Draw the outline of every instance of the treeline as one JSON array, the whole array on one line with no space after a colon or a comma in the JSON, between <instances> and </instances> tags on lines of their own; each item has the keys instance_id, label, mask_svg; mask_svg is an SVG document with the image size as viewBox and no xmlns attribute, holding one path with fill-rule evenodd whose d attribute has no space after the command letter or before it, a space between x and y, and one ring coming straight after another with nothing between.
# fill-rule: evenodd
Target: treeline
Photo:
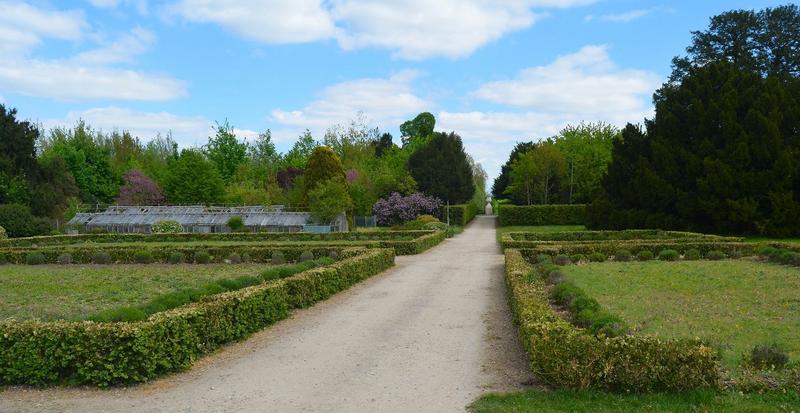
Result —
<instances>
[{"instance_id":1,"label":"treeline","mask_svg":"<svg viewBox=\"0 0 800 413\"><path fill-rule=\"evenodd\" d=\"M285 154L277 151L269 129L250 141L239 139L229 123L218 124L203 147L181 148L170 136L158 136L145 142L125 131L104 133L81 121L73 127L43 131L37 125L19 119L16 110L0 105L0 226L5 227L11 237L48 233L53 223L66 221L84 204L105 204L140 205L173 204L285 205L291 208L311 209L314 198L325 204L338 197L332 207L346 206L352 215L370 215L377 200L395 193L406 195L421 192L451 203L475 202L482 207L486 175L481 166L465 153L460 137L454 133L434 132L435 118L429 113L423 113L401 125L401 143L395 144L392 135L369 127L361 114L346 125L333 125L319 141L306 130ZM338 187L328 186L314 194L317 185L338 174L341 170L342 181ZM315 150L322 165L310 169L308 164ZM323 205L313 205L323 216Z\"/></svg>"}]
</instances>

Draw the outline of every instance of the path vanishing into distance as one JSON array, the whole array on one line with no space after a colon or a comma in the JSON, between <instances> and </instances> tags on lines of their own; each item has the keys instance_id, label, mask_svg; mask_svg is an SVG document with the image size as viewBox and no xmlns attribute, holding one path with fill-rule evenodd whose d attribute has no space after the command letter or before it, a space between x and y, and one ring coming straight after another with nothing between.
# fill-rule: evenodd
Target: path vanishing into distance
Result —
<instances>
[{"instance_id":1,"label":"path vanishing into distance","mask_svg":"<svg viewBox=\"0 0 800 413\"><path fill-rule=\"evenodd\" d=\"M517 338L506 300L503 272L504 260L495 236L495 217L478 216L463 233L420 255L397 257L395 267L273 325L247 339L199 360L192 369L144 385L106 390L75 388L8 388L0 391L0 412L93 412L97 411L140 412L198 412L291 411L349 412L372 411L447 412L462 411L483 393L522 390L531 380L527 360Z\"/></svg>"}]
</instances>

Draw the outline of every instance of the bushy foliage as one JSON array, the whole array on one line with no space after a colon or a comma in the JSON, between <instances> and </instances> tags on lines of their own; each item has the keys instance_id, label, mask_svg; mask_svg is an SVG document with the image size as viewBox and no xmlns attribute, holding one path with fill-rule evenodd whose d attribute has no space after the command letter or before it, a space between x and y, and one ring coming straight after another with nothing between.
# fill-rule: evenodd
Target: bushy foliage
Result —
<instances>
[{"instance_id":1,"label":"bushy foliage","mask_svg":"<svg viewBox=\"0 0 800 413\"><path fill-rule=\"evenodd\" d=\"M173 252L168 255L167 262L174 265L183 263L185 259L183 253L179 252L175 251L177 252Z\"/></svg>"},{"instance_id":2,"label":"bushy foliage","mask_svg":"<svg viewBox=\"0 0 800 413\"><path fill-rule=\"evenodd\" d=\"M631 260L632 256L631 252L629 250L621 249L622 250L617 250L614 256L614 260L617 261L622 262L626 262Z\"/></svg>"},{"instance_id":3,"label":"bushy foliage","mask_svg":"<svg viewBox=\"0 0 800 413\"><path fill-rule=\"evenodd\" d=\"M671 249L664 249L666 250L661 250L658 255L659 260L666 261L675 261L679 259L680 255L678 251Z\"/></svg>"},{"instance_id":4,"label":"bushy foliage","mask_svg":"<svg viewBox=\"0 0 800 413\"><path fill-rule=\"evenodd\" d=\"M314 260L314 256L313 252L309 251L303 251L298 260L300 262L302 262Z\"/></svg>"},{"instance_id":5,"label":"bushy foliage","mask_svg":"<svg viewBox=\"0 0 800 413\"><path fill-rule=\"evenodd\" d=\"M24 205L14 204L0 205L0 225L5 229L7 236L12 238L42 235L49 233L51 227L47 219L36 217L32 215L30 208Z\"/></svg>"},{"instance_id":6,"label":"bushy foliage","mask_svg":"<svg viewBox=\"0 0 800 413\"><path fill-rule=\"evenodd\" d=\"M590 262L604 262L606 261L608 257L605 253L599 252L593 252L589 254L588 258Z\"/></svg>"},{"instance_id":7,"label":"bushy foliage","mask_svg":"<svg viewBox=\"0 0 800 413\"><path fill-rule=\"evenodd\" d=\"M286 259L284 255L281 251L274 251L271 256L270 263L273 265L281 265L286 263Z\"/></svg>"},{"instance_id":8,"label":"bushy foliage","mask_svg":"<svg viewBox=\"0 0 800 413\"><path fill-rule=\"evenodd\" d=\"M413 220L420 215L437 215L438 212L442 205L441 200L431 196L427 196L421 193L417 193L407 196L403 196L398 193L394 193L387 198L378 200L375 204L373 208L378 224L387 226L396 225Z\"/></svg>"},{"instance_id":9,"label":"bushy foliage","mask_svg":"<svg viewBox=\"0 0 800 413\"><path fill-rule=\"evenodd\" d=\"M315 148L309 157L304 176L306 186L310 192L316 189L318 185L332 179L336 179L344 182L346 177L341 160L337 154L329 146L320 146Z\"/></svg>"},{"instance_id":10,"label":"bushy foliage","mask_svg":"<svg viewBox=\"0 0 800 413\"><path fill-rule=\"evenodd\" d=\"M160 220L152 224L151 228L151 232L155 234L168 234L183 233L184 230L182 225L176 221L172 220Z\"/></svg>"},{"instance_id":11,"label":"bushy foliage","mask_svg":"<svg viewBox=\"0 0 800 413\"><path fill-rule=\"evenodd\" d=\"M58 256L56 262L60 265L67 265L72 264L73 261L72 256L70 253L63 253Z\"/></svg>"},{"instance_id":12,"label":"bushy foliage","mask_svg":"<svg viewBox=\"0 0 800 413\"><path fill-rule=\"evenodd\" d=\"M158 205L164 203L165 199L163 192L158 184L138 170L133 169L127 172L123 177L123 185L120 187L119 194L115 200L118 205Z\"/></svg>"},{"instance_id":13,"label":"bushy foliage","mask_svg":"<svg viewBox=\"0 0 800 413\"><path fill-rule=\"evenodd\" d=\"M453 204L465 203L471 199L475 190L475 186L471 168L460 137L454 133L450 134L435 132L429 142L411 155L408 161L409 170L417 184L420 191Z\"/></svg>"},{"instance_id":14,"label":"bushy foliage","mask_svg":"<svg viewBox=\"0 0 800 413\"><path fill-rule=\"evenodd\" d=\"M231 230L235 232L239 232L244 229L245 226L244 221L241 216L233 216L228 219L228 220L226 224Z\"/></svg>"},{"instance_id":15,"label":"bushy foliage","mask_svg":"<svg viewBox=\"0 0 800 413\"><path fill-rule=\"evenodd\" d=\"M207 264L211 262L211 256L209 252L200 250L202 251L196 251L194 254L194 262L198 264Z\"/></svg>"},{"instance_id":16,"label":"bushy foliage","mask_svg":"<svg viewBox=\"0 0 800 413\"><path fill-rule=\"evenodd\" d=\"M468 204L450 205L449 207L445 206L441 208L441 222L448 222L447 218L449 213L449 221L451 225L465 226L472 221L477 214L478 210L474 203L466 203Z\"/></svg>"},{"instance_id":17,"label":"bushy foliage","mask_svg":"<svg viewBox=\"0 0 800 413\"><path fill-rule=\"evenodd\" d=\"M318 183L314 189L309 192L309 207L312 217L316 222L326 224L331 222L339 215L347 212L351 210L353 205L345 183L341 178L334 178Z\"/></svg>"},{"instance_id":18,"label":"bushy foliage","mask_svg":"<svg viewBox=\"0 0 800 413\"><path fill-rule=\"evenodd\" d=\"M570 257L567 255L563 254L559 254L554 257L553 261L556 265L563 266L568 265L572 263Z\"/></svg>"},{"instance_id":19,"label":"bushy foliage","mask_svg":"<svg viewBox=\"0 0 800 413\"><path fill-rule=\"evenodd\" d=\"M498 212L499 224L502 226L519 226L546 225L572 225L585 223L585 205L541 205L523 206L501 205Z\"/></svg>"},{"instance_id":20,"label":"bushy foliage","mask_svg":"<svg viewBox=\"0 0 800 413\"><path fill-rule=\"evenodd\" d=\"M773 343L770 345L757 345L753 348L749 357L749 364L758 369L779 369L784 367L789 362L789 355L777 345Z\"/></svg>"},{"instance_id":21,"label":"bushy foliage","mask_svg":"<svg viewBox=\"0 0 800 413\"><path fill-rule=\"evenodd\" d=\"M107 252L103 251L95 252L91 257L91 262L94 264L104 265L112 263L112 259L111 255Z\"/></svg>"},{"instance_id":22,"label":"bushy foliage","mask_svg":"<svg viewBox=\"0 0 800 413\"><path fill-rule=\"evenodd\" d=\"M701 254L699 250L697 249L688 249L684 254L684 259L687 260L698 260L701 258Z\"/></svg>"},{"instance_id":23,"label":"bushy foliage","mask_svg":"<svg viewBox=\"0 0 800 413\"><path fill-rule=\"evenodd\" d=\"M140 264L149 264L153 262L153 256L151 252L146 250L141 250L139 251L135 251L133 255L133 259L135 263Z\"/></svg>"},{"instance_id":24,"label":"bushy foliage","mask_svg":"<svg viewBox=\"0 0 800 413\"><path fill-rule=\"evenodd\" d=\"M26 259L25 260L27 265L40 265L45 263L46 259L44 255L40 252L31 252L26 255Z\"/></svg>"},{"instance_id":25,"label":"bushy foliage","mask_svg":"<svg viewBox=\"0 0 800 413\"><path fill-rule=\"evenodd\" d=\"M3 240L8 238L7 232L6 231L4 227L0 226L0 240Z\"/></svg>"},{"instance_id":26,"label":"bushy foliage","mask_svg":"<svg viewBox=\"0 0 800 413\"><path fill-rule=\"evenodd\" d=\"M199 203L212 204L221 201L225 191L224 181L215 164L206 158L204 154L197 150L182 150L179 158L169 164L169 170L165 187L170 202L177 204Z\"/></svg>"},{"instance_id":27,"label":"bushy foliage","mask_svg":"<svg viewBox=\"0 0 800 413\"><path fill-rule=\"evenodd\" d=\"M227 262L231 264L238 264L242 263L242 259L241 255L235 252L234 252L229 255L228 254Z\"/></svg>"},{"instance_id":28,"label":"bushy foliage","mask_svg":"<svg viewBox=\"0 0 800 413\"><path fill-rule=\"evenodd\" d=\"M651 251L647 250L641 250L637 255L637 259L640 261L649 261L653 259L654 255Z\"/></svg>"},{"instance_id":29,"label":"bushy foliage","mask_svg":"<svg viewBox=\"0 0 800 413\"><path fill-rule=\"evenodd\" d=\"M706 255L706 258L710 260L721 260L727 258L727 256L724 252L717 250L711 250L713 251L709 251Z\"/></svg>"}]
</instances>

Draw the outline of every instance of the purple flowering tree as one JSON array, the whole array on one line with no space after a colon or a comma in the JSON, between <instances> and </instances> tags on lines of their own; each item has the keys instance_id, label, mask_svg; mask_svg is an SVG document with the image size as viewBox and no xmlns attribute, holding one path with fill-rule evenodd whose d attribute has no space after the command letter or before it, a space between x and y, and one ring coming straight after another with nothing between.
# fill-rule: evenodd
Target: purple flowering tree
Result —
<instances>
[{"instance_id":1,"label":"purple flowering tree","mask_svg":"<svg viewBox=\"0 0 800 413\"><path fill-rule=\"evenodd\" d=\"M352 183L356 181L358 179L360 175L358 171L354 169L349 169L351 170L346 171L346 179L348 183Z\"/></svg>"},{"instance_id":2,"label":"purple flowering tree","mask_svg":"<svg viewBox=\"0 0 800 413\"><path fill-rule=\"evenodd\" d=\"M123 176L123 184L120 189L119 195L116 199L116 203L120 205L157 205L163 203L165 198L162 190L157 183L138 170L132 169Z\"/></svg>"},{"instance_id":3,"label":"purple flowering tree","mask_svg":"<svg viewBox=\"0 0 800 413\"><path fill-rule=\"evenodd\" d=\"M293 167L287 167L286 169L282 170L277 173L276 179L279 185L282 189L287 190L292 188L294 184L294 180L298 177L304 175L304 171L301 169Z\"/></svg>"},{"instance_id":4,"label":"purple flowering tree","mask_svg":"<svg viewBox=\"0 0 800 413\"><path fill-rule=\"evenodd\" d=\"M403 196L396 192L384 199L380 199L374 204L373 209L378 224L386 226L391 225L398 225L413 220L419 215L427 214L436 215L443 202L437 198L419 193L415 193L408 196Z\"/></svg>"}]
</instances>

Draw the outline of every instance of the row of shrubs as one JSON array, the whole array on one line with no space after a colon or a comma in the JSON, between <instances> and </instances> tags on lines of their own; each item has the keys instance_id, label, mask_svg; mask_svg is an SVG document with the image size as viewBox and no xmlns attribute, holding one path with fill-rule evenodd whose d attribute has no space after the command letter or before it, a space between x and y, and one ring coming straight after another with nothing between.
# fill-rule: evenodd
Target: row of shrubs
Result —
<instances>
[{"instance_id":1,"label":"row of shrubs","mask_svg":"<svg viewBox=\"0 0 800 413\"><path fill-rule=\"evenodd\" d=\"M448 222L452 225L465 226L473 220L478 213L478 209L475 204L469 203L467 204L459 204L441 208L440 219L441 221L446 223ZM449 215L449 221L447 220Z\"/></svg>"},{"instance_id":2,"label":"row of shrubs","mask_svg":"<svg viewBox=\"0 0 800 413\"><path fill-rule=\"evenodd\" d=\"M150 242L209 242L213 241L240 242L289 242L348 241L376 241L409 240L427 235L431 231L377 231L368 234L364 233L350 232L318 234L297 232L293 233L171 233L149 234L117 233L41 236L0 240L0 248L25 247L75 244L88 242L99 243L127 243Z\"/></svg>"},{"instance_id":3,"label":"row of shrubs","mask_svg":"<svg viewBox=\"0 0 800 413\"><path fill-rule=\"evenodd\" d=\"M204 297L228 291L233 291L265 282L279 280L313 268L331 264L335 262L335 257L324 257L316 260L307 258L294 264L276 266L268 269L257 275L245 275L235 278L222 278L208 283L199 287L187 288L157 296L148 302L137 306L128 306L109 309L89 317L89 320L99 322L128 322L141 321L153 314L198 301Z\"/></svg>"},{"instance_id":4,"label":"row of shrubs","mask_svg":"<svg viewBox=\"0 0 800 413\"><path fill-rule=\"evenodd\" d=\"M561 254L570 256L580 254L587 256L594 253L607 257L614 256L620 251L629 251L633 257L643 253L647 256L657 257L664 250L672 250L677 251L679 256L691 256L697 252L702 257L707 257L713 251L721 252L726 256L736 258L756 255L759 248L758 244L742 242L713 242L709 241L685 242L675 242L671 240L662 241L633 240L629 241L615 241L580 243L574 242L537 244L534 248L523 249L527 251L535 251L534 256L541 253L555 256Z\"/></svg>"},{"instance_id":5,"label":"row of shrubs","mask_svg":"<svg viewBox=\"0 0 800 413\"><path fill-rule=\"evenodd\" d=\"M498 218L500 226L525 226L548 225L583 225L585 222L585 215L586 205L579 204L575 205L541 205L521 206L507 205L501 204L498 208Z\"/></svg>"},{"instance_id":6,"label":"row of shrubs","mask_svg":"<svg viewBox=\"0 0 800 413\"><path fill-rule=\"evenodd\" d=\"M768 260L768 261L785 265L800 266L800 252L789 250L789 249L770 246L766 246L759 249L758 253L761 258Z\"/></svg>"},{"instance_id":7,"label":"row of shrubs","mask_svg":"<svg viewBox=\"0 0 800 413\"><path fill-rule=\"evenodd\" d=\"M0 321L0 384L19 384L38 385L56 383L109 385L144 382L163 374L188 368L199 357L226 343L243 338L287 316L289 309L308 306L392 266L394 255L392 249L370 249L332 264L305 271L283 279L206 297L200 301L152 315L145 321L130 323L97 323L89 321L79 322Z\"/></svg>"},{"instance_id":8,"label":"row of shrubs","mask_svg":"<svg viewBox=\"0 0 800 413\"><path fill-rule=\"evenodd\" d=\"M523 344L529 354L531 370L542 382L551 385L570 388L592 388L616 391L682 391L718 387L720 380L720 366L715 350L697 340L665 340L648 336L622 335L613 338L603 334L593 334L589 331L575 326L560 317L550 306L547 284L525 259L519 250L509 249L505 251L506 261L506 280L510 292L509 297Z\"/></svg>"},{"instance_id":9,"label":"row of shrubs","mask_svg":"<svg viewBox=\"0 0 800 413\"><path fill-rule=\"evenodd\" d=\"M302 245L284 246L239 246L235 245L219 246L184 246L174 245L167 248L143 244L130 246L99 246L80 248L72 248L66 253L63 248L23 249L0 251L0 263L25 264L33 265L46 264L110 264L115 263L124 264L135 263L139 264L162 263L176 264L187 263L205 264L214 263L268 262L280 264L290 261L300 261L337 254L350 249L339 246L330 246L310 248Z\"/></svg>"},{"instance_id":10,"label":"row of shrubs","mask_svg":"<svg viewBox=\"0 0 800 413\"><path fill-rule=\"evenodd\" d=\"M725 237L716 235L679 231L669 231L644 229L646 230L602 231L573 231L551 232L516 232L505 234L512 239L516 241L576 241L585 242L589 241L636 240L672 240L676 242L681 240L692 241L704 240L713 241L740 242L744 238L736 237Z\"/></svg>"},{"instance_id":11,"label":"row of shrubs","mask_svg":"<svg viewBox=\"0 0 800 413\"><path fill-rule=\"evenodd\" d=\"M680 259L690 261L704 258L710 260L720 260L728 258L728 255L721 251L717 250L712 250L703 255L698 249L689 249L682 256L677 250L671 249L662 249L657 255L649 250L641 250L635 256L631 251L622 249L617 251L610 258L607 254L600 252L593 252L587 255L578 253L570 255L562 254L556 255L553 260L559 265L566 265L572 263L587 262L604 262L610 259L618 262L641 261L649 261L655 259L663 261L676 261ZM541 254L537 257L537 261L541 260L540 256L549 257L549 255ZM735 253L732 257L739 257Z\"/></svg>"}]
</instances>

